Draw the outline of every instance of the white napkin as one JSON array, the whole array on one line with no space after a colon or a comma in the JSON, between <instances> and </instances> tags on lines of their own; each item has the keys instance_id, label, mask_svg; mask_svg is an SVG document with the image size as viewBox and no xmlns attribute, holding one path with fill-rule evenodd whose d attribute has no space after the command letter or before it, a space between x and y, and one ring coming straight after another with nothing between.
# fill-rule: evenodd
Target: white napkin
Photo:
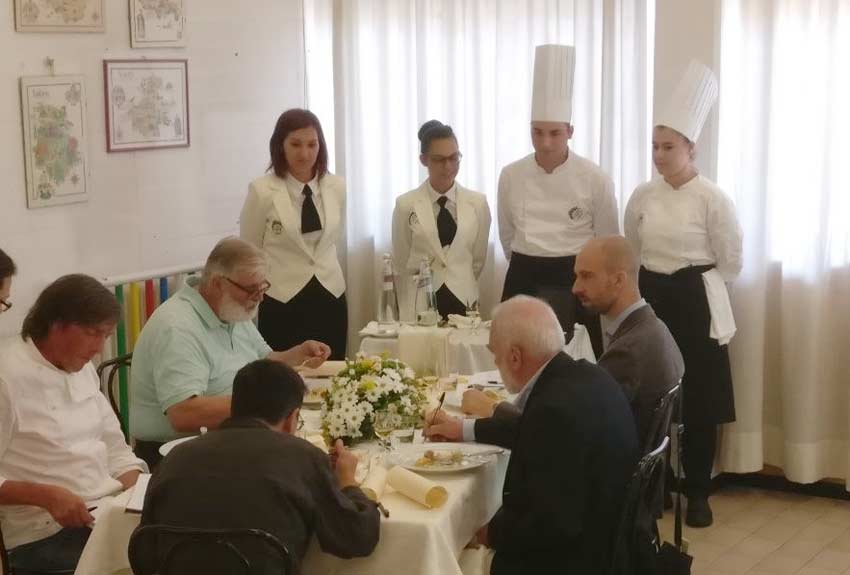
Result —
<instances>
[{"instance_id":1,"label":"white napkin","mask_svg":"<svg viewBox=\"0 0 850 575\"><path fill-rule=\"evenodd\" d=\"M726 285L719 272L714 268L702 274L711 316L710 337L717 340L720 345L727 345L736 332L736 326Z\"/></svg>"},{"instance_id":2,"label":"white napkin","mask_svg":"<svg viewBox=\"0 0 850 575\"><path fill-rule=\"evenodd\" d=\"M405 363L419 374L430 374L438 376L447 375L448 367L448 330L434 327L417 327L404 328L400 331L398 339L399 347L399 359Z\"/></svg>"},{"instance_id":3,"label":"white napkin","mask_svg":"<svg viewBox=\"0 0 850 575\"><path fill-rule=\"evenodd\" d=\"M459 328L473 328L473 318L468 317L463 315L455 314L449 314L447 319L448 325Z\"/></svg>"},{"instance_id":4,"label":"white napkin","mask_svg":"<svg viewBox=\"0 0 850 575\"><path fill-rule=\"evenodd\" d=\"M426 478L400 466L394 466L387 474L387 483L400 493L428 508L439 508L448 500L448 494L445 488Z\"/></svg>"}]
</instances>

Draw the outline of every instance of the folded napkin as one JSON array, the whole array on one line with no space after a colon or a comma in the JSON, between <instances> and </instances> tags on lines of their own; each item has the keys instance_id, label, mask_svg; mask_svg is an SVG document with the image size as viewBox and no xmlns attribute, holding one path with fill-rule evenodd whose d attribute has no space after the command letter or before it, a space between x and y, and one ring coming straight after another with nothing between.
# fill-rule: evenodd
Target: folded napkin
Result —
<instances>
[{"instance_id":1,"label":"folded napkin","mask_svg":"<svg viewBox=\"0 0 850 575\"><path fill-rule=\"evenodd\" d=\"M453 314L449 314L447 321L450 326L460 328L472 328L474 324L474 319L463 315Z\"/></svg>"},{"instance_id":2,"label":"folded napkin","mask_svg":"<svg viewBox=\"0 0 850 575\"><path fill-rule=\"evenodd\" d=\"M400 466L396 466L388 471L382 465L374 464L361 485L361 490L373 501L379 501L384 492L386 485L390 485L396 491L428 508L439 508L448 500L448 494L445 488L426 478Z\"/></svg>"},{"instance_id":3,"label":"folded napkin","mask_svg":"<svg viewBox=\"0 0 850 575\"><path fill-rule=\"evenodd\" d=\"M710 337L717 340L720 345L727 345L736 332L736 326L725 282L719 272L714 268L702 274L711 317Z\"/></svg>"},{"instance_id":4,"label":"folded napkin","mask_svg":"<svg viewBox=\"0 0 850 575\"><path fill-rule=\"evenodd\" d=\"M448 375L448 330L434 327L416 327L404 328L400 331L398 339L399 349L399 359L421 375L428 374L439 376Z\"/></svg>"}]
</instances>

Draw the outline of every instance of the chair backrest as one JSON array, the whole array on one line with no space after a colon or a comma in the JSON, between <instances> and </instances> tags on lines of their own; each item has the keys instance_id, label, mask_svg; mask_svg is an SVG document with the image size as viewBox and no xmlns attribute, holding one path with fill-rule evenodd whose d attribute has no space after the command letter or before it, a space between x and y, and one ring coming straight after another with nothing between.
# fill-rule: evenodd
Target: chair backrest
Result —
<instances>
[{"instance_id":1,"label":"chair backrest","mask_svg":"<svg viewBox=\"0 0 850 575\"><path fill-rule=\"evenodd\" d=\"M294 572L294 563L286 546L277 538L264 530L243 528L225 529L206 529L160 525L145 525L136 529L130 539L128 553L131 567L134 575L183 575L189 573L202 573L206 575L288 575Z\"/></svg>"},{"instance_id":2,"label":"chair backrest","mask_svg":"<svg viewBox=\"0 0 850 575\"><path fill-rule=\"evenodd\" d=\"M653 508L657 487L663 479L665 471L665 455L670 442L669 436L665 436L658 446L640 460L628 486L615 536L611 567L608 575L632 574L642 572L638 565L651 558L658 551L659 539Z\"/></svg>"},{"instance_id":3,"label":"chair backrest","mask_svg":"<svg viewBox=\"0 0 850 575\"><path fill-rule=\"evenodd\" d=\"M5 546L2 534L2 529L0 529L0 575L10 575L11 572L9 567L8 560L7 552Z\"/></svg>"},{"instance_id":4,"label":"chair backrest","mask_svg":"<svg viewBox=\"0 0 850 575\"><path fill-rule=\"evenodd\" d=\"M681 385L681 379L680 383L668 390L658 401L652 415L649 426L643 438L643 453L646 454L650 452L660 444L664 437L668 436L670 425L680 391Z\"/></svg>"},{"instance_id":5,"label":"chair backrest","mask_svg":"<svg viewBox=\"0 0 850 575\"><path fill-rule=\"evenodd\" d=\"M106 378L105 385L107 393L107 397L118 419L121 420L120 406L118 399L118 392L117 388L118 380L116 376L121 368L130 368L132 359L132 352L103 362L99 364L96 370L98 376L103 383L104 379L104 373Z\"/></svg>"}]
</instances>

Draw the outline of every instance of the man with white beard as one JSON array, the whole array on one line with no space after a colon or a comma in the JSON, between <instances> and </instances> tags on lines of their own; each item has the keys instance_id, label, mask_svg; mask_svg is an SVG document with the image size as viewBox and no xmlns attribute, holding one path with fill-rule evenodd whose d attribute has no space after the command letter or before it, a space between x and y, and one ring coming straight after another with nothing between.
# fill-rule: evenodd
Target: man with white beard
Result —
<instances>
[{"instance_id":1,"label":"man with white beard","mask_svg":"<svg viewBox=\"0 0 850 575\"><path fill-rule=\"evenodd\" d=\"M309 340L285 351L273 351L263 339L252 321L270 284L266 278L267 266L263 253L251 243L232 237L221 240L210 253L199 281L191 281L153 313L143 328L133 352L130 420L131 434L136 440L136 453L152 467L160 460L158 449L163 443L189 433L197 433L201 427L215 428L230 415L233 376L241 367L257 359L269 358L295 367L307 361L312 367L321 364L330 354L330 348L323 343Z\"/></svg>"}]
</instances>

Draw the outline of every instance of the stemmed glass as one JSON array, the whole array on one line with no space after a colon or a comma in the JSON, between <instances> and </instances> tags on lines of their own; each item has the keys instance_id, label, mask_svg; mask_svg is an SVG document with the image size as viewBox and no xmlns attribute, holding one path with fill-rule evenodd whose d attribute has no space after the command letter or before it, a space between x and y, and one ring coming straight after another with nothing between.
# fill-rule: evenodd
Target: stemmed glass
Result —
<instances>
[{"instance_id":1,"label":"stemmed glass","mask_svg":"<svg viewBox=\"0 0 850 575\"><path fill-rule=\"evenodd\" d=\"M399 415L395 412L388 409L384 409L373 412L373 429L380 445L382 449L387 453L390 449L390 438L394 430L397 428Z\"/></svg>"}]
</instances>

